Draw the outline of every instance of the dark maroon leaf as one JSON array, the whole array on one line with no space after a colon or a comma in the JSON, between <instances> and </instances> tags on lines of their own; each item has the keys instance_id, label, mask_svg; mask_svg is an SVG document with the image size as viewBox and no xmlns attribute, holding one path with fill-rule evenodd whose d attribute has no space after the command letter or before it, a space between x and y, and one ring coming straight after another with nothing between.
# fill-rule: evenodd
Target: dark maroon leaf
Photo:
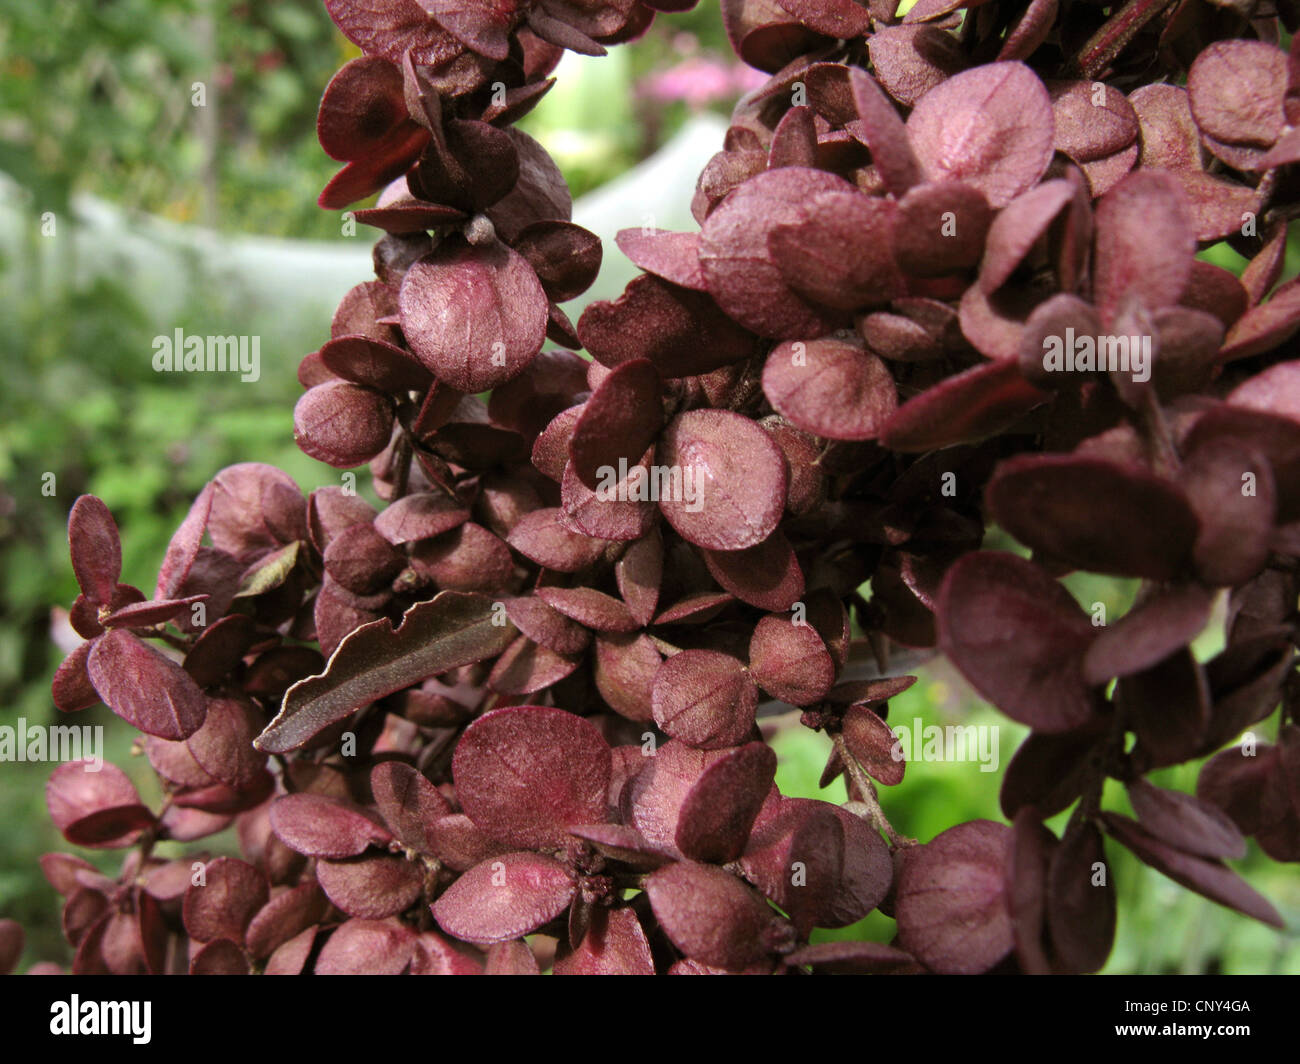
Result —
<instances>
[{"instance_id":1,"label":"dark maroon leaf","mask_svg":"<svg viewBox=\"0 0 1300 1064\"><path fill-rule=\"evenodd\" d=\"M1179 850L1152 836L1133 820L1113 813L1103 813L1102 818L1107 831L1145 863L1182 885L1214 901L1275 927L1284 927L1284 921L1271 904L1235 873L1220 862L1191 855Z\"/></svg>"},{"instance_id":2,"label":"dark maroon leaf","mask_svg":"<svg viewBox=\"0 0 1300 1064\"><path fill-rule=\"evenodd\" d=\"M1082 658L1095 633L1087 617L1064 588L1033 563L1002 552L981 552L963 557L947 571L938 600L939 644L953 663L980 693L1009 716L1044 732L1064 732L1088 722L1095 712L1094 702L1082 676Z\"/></svg>"},{"instance_id":3,"label":"dark maroon leaf","mask_svg":"<svg viewBox=\"0 0 1300 1064\"><path fill-rule=\"evenodd\" d=\"M1101 833L1093 823L1082 821L1066 832L1048 862L1046 917L1054 955L1061 967L1072 974L1090 974L1100 969L1112 949L1116 926L1116 891L1110 867L1106 861Z\"/></svg>"},{"instance_id":4,"label":"dark maroon leaf","mask_svg":"<svg viewBox=\"0 0 1300 1064\"><path fill-rule=\"evenodd\" d=\"M122 556L117 527L107 506L95 496L83 495L76 500L69 514L68 533L73 569L78 583L87 599L95 605L107 605L113 597L121 574Z\"/></svg>"},{"instance_id":5,"label":"dark maroon leaf","mask_svg":"<svg viewBox=\"0 0 1300 1064\"><path fill-rule=\"evenodd\" d=\"M1170 581L1186 572L1198 527L1197 518L1178 487L1139 468L1099 459L1066 455L1036 455L1013 458L1001 464L987 488L986 499L994 518L1007 531L1045 557L1075 567L1114 574ZM1096 505L1099 499L1107 500L1104 509Z\"/></svg>"},{"instance_id":6,"label":"dark maroon leaf","mask_svg":"<svg viewBox=\"0 0 1300 1064\"><path fill-rule=\"evenodd\" d=\"M690 958L727 968L741 968L760 960L767 952L764 937L774 915L760 897L735 877L715 867L689 862L678 862L652 873L645 885L655 917L674 945Z\"/></svg>"},{"instance_id":7,"label":"dark maroon leaf","mask_svg":"<svg viewBox=\"0 0 1300 1064\"><path fill-rule=\"evenodd\" d=\"M1003 868L1011 834L1009 827L986 820L978 820L953 826L926 845L905 849L896 887L895 911L899 932L899 944L928 967L942 974L977 974L992 968L1013 949L1014 939L1004 881Z\"/></svg>"}]
</instances>

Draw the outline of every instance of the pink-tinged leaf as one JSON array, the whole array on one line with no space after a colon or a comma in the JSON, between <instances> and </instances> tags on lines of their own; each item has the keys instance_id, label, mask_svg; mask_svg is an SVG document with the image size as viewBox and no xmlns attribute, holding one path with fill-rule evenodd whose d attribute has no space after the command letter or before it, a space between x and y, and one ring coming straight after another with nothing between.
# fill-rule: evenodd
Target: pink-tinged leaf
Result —
<instances>
[{"instance_id":1,"label":"pink-tinged leaf","mask_svg":"<svg viewBox=\"0 0 1300 1064\"><path fill-rule=\"evenodd\" d=\"M454 207L428 203L410 196L400 195L390 200L381 195L380 206L353 211L355 220L384 230L395 235L423 236L426 231L447 224L466 220L465 212ZM300 364L299 379L303 381L304 369ZM397 371L404 377L408 371L403 367ZM389 367L375 366L386 374ZM355 380L353 373L341 374ZM360 383L372 383L373 377ZM328 368L323 360L317 364ZM406 188L406 182L402 180L402 187ZM409 126L403 128L413 133Z\"/></svg>"},{"instance_id":2,"label":"pink-tinged leaf","mask_svg":"<svg viewBox=\"0 0 1300 1064\"><path fill-rule=\"evenodd\" d=\"M384 920L350 919L337 928L321 950L315 964L315 975L398 975L411 963L416 944L416 934L394 918Z\"/></svg>"},{"instance_id":3,"label":"pink-tinged leaf","mask_svg":"<svg viewBox=\"0 0 1300 1064\"><path fill-rule=\"evenodd\" d=\"M677 740L671 740L658 748L653 755L644 755L644 766L629 782L623 793L623 801L630 809L630 815L624 817L640 834L653 850L679 856L675 841L681 807L693 787L709 766L727 756L727 750L701 750L690 747Z\"/></svg>"},{"instance_id":4,"label":"pink-tinged leaf","mask_svg":"<svg viewBox=\"0 0 1300 1064\"><path fill-rule=\"evenodd\" d=\"M209 482L194 501L186 517L171 538L161 565L154 595L154 599L169 599L174 597L177 590L187 577L197 555L208 521L215 490L213 484Z\"/></svg>"},{"instance_id":5,"label":"pink-tinged leaf","mask_svg":"<svg viewBox=\"0 0 1300 1064\"><path fill-rule=\"evenodd\" d=\"M189 974L198 976L211 975L248 975L250 970L248 961L243 951L235 942L223 938L212 941L195 952L190 962Z\"/></svg>"},{"instance_id":6,"label":"pink-tinged leaf","mask_svg":"<svg viewBox=\"0 0 1300 1064\"><path fill-rule=\"evenodd\" d=\"M317 133L322 147L334 160L345 161L361 158L379 150L394 127L407 120L401 71L392 63L378 56L364 56L349 61L334 75L323 94L317 120Z\"/></svg>"},{"instance_id":7,"label":"pink-tinged leaf","mask_svg":"<svg viewBox=\"0 0 1300 1064\"><path fill-rule=\"evenodd\" d=\"M533 847L562 842L569 826L601 822L606 819L606 796L613 761L608 745L593 723L560 709L528 706L495 710L477 719L461 737L452 764L459 802L475 824L509 845Z\"/></svg>"},{"instance_id":8,"label":"pink-tinged leaf","mask_svg":"<svg viewBox=\"0 0 1300 1064\"><path fill-rule=\"evenodd\" d=\"M127 775L110 762L100 765L97 771L91 760L61 762L54 770L45 787L46 805L55 827L68 838L72 833L84 840L78 844L101 848L116 848L129 844L154 820Z\"/></svg>"},{"instance_id":9,"label":"pink-tinged leaf","mask_svg":"<svg viewBox=\"0 0 1300 1064\"><path fill-rule=\"evenodd\" d=\"M127 631L114 630L97 639L88 657L87 668L90 679L101 699L119 716L147 734L173 740L185 739L199 729L206 715L206 703L202 692L183 668Z\"/></svg>"},{"instance_id":10,"label":"pink-tinged leaf","mask_svg":"<svg viewBox=\"0 0 1300 1064\"><path fill-rule=\"evenodd\" d=\"M249 954L257 959L267 958L281 946L317 923L325 916L327 903L316 882L308 882L279 893L269 899L248 923L244 937Z\"/></svg>"},{"instance_id":11,"label":"pink-tinged leaf","mask_svg":"<svg viewBox=\"0 0 1300 1064\"><path fill-rule=\"evenodd\" d=\"M286 692L280 712L254 744L267 753L283 753L299 747L326 728L376 700L451 669L496 657L516 635L511 625L493 625L492 601L482 596L446 590L428 601L418 603L408 609L397 629L385 618L369 623L348 635L331 657L324 673L298 682Z\"/></svg>"},{"instance_id":12,"label":"pink-tinged leaf","mask_svg":"<svg viewBox=\"0 0 1300 1064\"><path fill-rule=\"evenodd\" d=\"M759 692L743 664L729 655L709 650L685 650L665 660L655 674L651 708L656 723L670 735L694 747L713 749L736 746L748 738L753 728Z\"/></svg>"},{"instance_id":13,"label":"pink-tinged leaf","mask_svg":"<svg viewBox=\"0 0 1300 1064\"><path fill-rule=\"evenodd\" d=\"M1014 940L1004 881L1003 868L1011 834L1009 827L986 820L978 820L951 827L926 845L905 849L896 889L895 909L899 932L899 944L929 968L942 974L979 974L995 966L1013 948Z\"/></svg>"},{"instance_id":14,"label":"pink-tinged leaf","mask_svg":"<svg viewBox=\"0 0 1300 1064\"><path fill-rule=\"evenodd\" d=\"M1034 185L1046 170L1052 156L1055 125L1050 97L1038 76L1020 62L996 62L962 72L941 83L921 98L907 120L907 133L927 180L962 180L980 190L993 208L1000 208Z\"/></svg>"},{"instance_id":15,"label":"pink-tinged leaf","mask_svg":"<svg viewBox=\"0 0 1300 1064\"><path fill-rule=\"evenodd\" d=\"M597 631L624 633L634 631L641 626L624 603L608 595L590 588L580 587L569 588L541 587L536 590L535 596L560 613L588 628Z\"/></svg>"},{"instance_id":16,"label":"pink-tinged leaf","mask_svg":"<svg viewBox=\"0 0 1300 1064\"><path fill-rule=\"evenodd\" d=\"M945 181L920 184L911 189L900 201L894 220L892 237L895 259L904 271L919 277L936 277L973 268L979 264L994 214L980 190L963 182Z\"/></svg>"},{"instance_id":17,"label":"pink-tinged leaf","mask_svg":"<svg viewBox=\"0 0 1300 1064\"><path fill-rule=\"evenodd\" d=\"M1028 8L1019 15L1008 30L1005 41L997 56L998 60L1027 59L1046 41L1055 25L1059 7L1058 0L1032 0Z\"/></svg>"},{"instance_id":18,"label":"pink-tinged leaf","mask_svg":"<svg viewBox=\"0 0 1300 1064\"><path fill-rule=\"evenodd\" d=\"M155 818L146 805L132 805L99 810L77 820L63 830L64 837L71 843L90 848L121 848L134 842L144 830L155 825Z\"/></svg>"},{"instance_id":19,"label":"pink-tinged leaf","mask_svg":"<svg viewBox=\"0 0 1300 1064\"><path fill-rule=\"evenodd\" d=\"M1017 198L998 214L989 228L980 268L979 289L989 297L1006 283L1053 221L1075 196L1077 190L1069 180L1058 179L1041 183Z\"/></svg>"},{"instance_id":20,"label":"pink-tinged leaf","mask_svg":"<svg viewBox=\"0 0 1300 1064\"><path fill-rule=\"evenodd\" d=\"M374 519L374 529L390 543L395 545L434 537L451 530L469 519L469 510L457 499L440 492L420 492L404 496L390 505Z\"/></svg>"},{"instance_id":21,"label":"pink-tinged leaf","mask_svg":"<svg viewBox=\"0 0 1300 1064\"><path fill-rule=\"evenodd\" d=\"M560 512L558 508L544 508L525 515L511 530L507 540L510 546L542 567L564 572L576 572L593 563L605 549L605 541L570 531L556 520Z\"/></svg>"},{"instance_id":22,"label":"pink-tinged leaf","mask_svg":"<svg viewBox=\"0 0 1300 1064\"><path fill-rule=\"evenodd\" d=\"M1008 532L1046 558L1080 569L1163 581L1172 580L1187 573L1199 524L1183 490L1139 466L1073 455L1018 456L1000 464L986 491L986 502L995 520ZM1105 498L1104 516L1096 502Z\"/></svg>"},{"instance_id":23,"label":"pink-tinged leaf","mask_svg":"<svg viewBox=\"0 0 1300 1064\"><path fill-rule=\"evenodd\" d=\"M651 228L622 229L615 236L616 243L625 256L641 269L679 286L699 291L708 290L699 261L699 234L690 232L672 232Z\"/></svg>"},{"instance_id":24,"label":"pink-tinged leaf","mask_svg":"<svg viewBox=\"0 0 1300 1064\"><path fill-rule=\"evenodd\" d=\"M1193 796L1154 786L1141 778L1127 785L1128 796L1141 825L1146 831L1174 848L1193 855L1208 858L1239 859L1245 857L1247 850L1245 839L1230 817L1215 805Z\"/></svg>"},{"instance_id":25,"label":"pink-tinged leaf","mask_svg":"<svg viewBox=\"0 0 1300 1064\"><path fill-rule=\"evenodd\" d=\"M518 939L491 945L488 949L483 974L492 975L540 975L540 970L536 956L523 939Z\"/></svg>"},{"instance_id":26,"label":"pink-tinged leaf","mask_svg":"<svg viewBox=\"0 0 1300 1064\"><path fill-rule=\"evenodd\" d=\"M1101 968L1112 948L1116 925L1116 895L1114 879L1106 859L1101 833L1092 822L1080 821L1075 827L1067 831L1049 860L1046 885L1046 915L1048 929L1057 966L1072 974L1091 974Z\"/></svg>"},{"instance_id":27,"label":"pink-tinged leaf","mask_svg":"<svg viewBox=\"0 0 1300 1064\"><path fill-rule=\"evenodd\" d=\"M634 721L648 721L652 719L652 689L655 676L663 659L653 640L646 633L597 635L595 642L594 682L601 697L621 716Z\"/></svg>"},{"instance_id":28,"label":"pink-tinged leaf","mask_svg":"<svg viewBox=\"0 0 1300 1064\"><path fill-rule=\"evenodd\" d=\"M462 940L484 945L514 939L536 930L564 912L573 898L576 887L569 873L560 863L545 855L530 853L508 853L479 864L462 875L432 906L433 915L444 930Z\"/></svg>"},{"instance_id":29,"label":"pink-tinged leaf","mask_svg":"<svg viewBox=\"0 0 1300 1064\"><path fill-rule=\"evenodd\" d=\"M288 941L277 948L268 959L264 969L265 975L301 975L313 948L318 928L314 925L305 929Z\"/></svg>"},{"instance_id":30,"label":"pink-tinged leaf","mask_svg":"<svg viewBox=\"0 0 1300 1064\"><path fill-rule=\"evenodd\" d=\"M589 304L578 321L577 336L598 363L611 367L637 359L648 359L665 378L690 376L715 370L746 358L754 349L754 335L726 315L707 293L682 287L645 273L631 280L617 301L597 301Z\"/></svg>"},{"instance_id":31,"label":"pink-tinged leaf","mask_svg":"<svg viewBox=\"0 0 1300 1064\"><path fill-rule=\"evenodd\" d=\"M938 599L939 645L976 690L1009 716L1043 732L1065 732L1087 723L1095 713L1095 702L1082 676L1082 658L1096 631L1067 590L1034 563L1003 552L978 552L965 556L948 569Z\"/></svg>"},{"instance_id":32,"label":"pink-tinged leaf","mask_svg":"<svg viewBox=\"0 0 1300 1064\"><path fill-rule=\"evenodd\" d=\"M805 594L805 580L794 551L786 537L778 529L759 545L738 551L701 551L709 572L721 586L742 601L765 611L777 612L789 609Z\"/></svg>"},{"instance_id":33,"label":"pink-tinged leaf","mask_svg":"<svg viewBox=\"0 0 1300 1064\"><path fill-rule=\"evenodd\" d=\"M270 822L276 836L292 849L305 855L336 859L358 855L369 847L386 845L393 835L372 814L341 800L319 794L295 793L278 798L270 809Z\"/></svg>"},{"instance_id":34,"label":"pink-tinged leaf","mask_svg":"<svg viewBox=\"0 0 1300 1064\"><path fill-rule=\"evenodd\" d=\"M1094 82L1084 80L1047 82L1047 88L1053 105L1056 149L1081 164L1113 155L1134 143L1139 132L1139 121L1134 109L1122 92L1108 85L1104 85L1101 104L1095 104Z\"/></svg>"},{"instance_id":35,"label":"pink-tinged leaf","mask_svg":"<svg viewBox=\"0 0 1300 1064\"><path fill-rule=\"evenodd\" d=\"M1288 81L1288 63L1286 54L1274 45L1262 41L1227 40L1213 42L1199 54L1188 73L1187 86L1192 113L1200 129L1209 136L1227 142L1271 146L1287 124L1283 103Z\"/></svg>"},{"instance_id":36,"label":"pink-tinged leaf","mask_svg":"<svg viewBox=\"0 0 1300 1064\"><path fill-rule=\"evenodd\" d=\"M82 495L76 500L69 514L68 535L73 571L79 585L88 600L95 605L107 605L113 597L121 574L122 557L120 541L116 524L106 505L94 495Z\"/></svg>"},{"instance_id":37,"label":"pink-tinged leaf","mask_svg":"<svg viewBox=\"0 0 1300 1064\"><path fill-rule=\"evenodd\" d=\"M884 362L858 342L827 338L809 341L786 341L773 348L765 362L762 379L764 393L774 408L798 428L821 437L842 440L862 440L875 438L898 406L894 381Z\"/></svg>"},{"instance_id":38,"label":"pink-tinged leaf","mask_svg":"<svg viewBox=\"0 0 1300 1064\"><path fill-rule=\"evenodd\" d=\"M775 915L757 894L735 877L716 867L688 862L678 862L652 873L644 884L656 919L675 946L692 959L726 968L741 968L759 961L767 954L766 937Z\"/></svg>"},{"instance_id":39,"label":"pink-tinged leaf","mask_svg":"<svg viewBox=\"0 0 1300 1064\"><path fill-rule=\"evenodd\" d=\"M246 699L211 697L207 699L207 711L203 725L185 741L196 764L213 779L240 790L253 789L265 771L266 756L253 749L252 741L264 718Z\"/></svg>"},{"instance_id":40,"label":"pink-tinged leaf","mask_svg":"<svg viewBox=\"0 0 1300 1064\"><path fill-rule=\"evenodd\" d=\"M782 798L774 790L760 812L738 868L768 898L780 906L789 916L799 937L806 938L812 927L837 922L833 912L842 884L846 835L843 823L833 811L835 807L815 800Z\"/></svg>"},{"instance_id":41,"label":"pink-tinged leaf","mask_svg":"<svg viewBox=\"0 0 1300 1064\"><path fill-rule=\"evenodd\" d=\"M882 446L906 453L917 453L965 443L974 443L1000 432L1048 398L1047 394L1025 381L1014 361L998 361L979 365L948 378L901 405L882 428L878 438Z\"/></svg>"},{"instance_id":42,"label":"pink-tinged leaf","mask_svg":"<svg viewBox=\"0 0 1300 1064\"><path fill-rule=\"evenodd\" d=\"M535 273L523 257L500 243L479 247L452 241L413 265L405 275L399 294L403 332L416 356L431 372L463 392L477 392L495 387L522 372L540 350L546 334L547 300Z\"/></svg>"},{"instance_id":43,"label":"pink-tinged leaf","mask_svg":"<svg viewBox=\"0 0 1300 1064\"><path fill-rule=\"evenodd\" d=\"M1200 171L1204 164L1199 131L1191 112L1185 88L1167 84L1140 85L1127 99L1139 118L1141 153L1139 161L1142 167L1188 171Z\"/></svg>"},{"instance_id":44,"label":"pink-tinged leaf","mask_svg":"<svg viewBox=\"0 0 1300 1064\"><path fill-rule=\"evenodd\" d=\"M42 874L53 889L66 898L84 889L90 889L81 881L89 876L92 883L100 878L105 879L94 892L98 893L111 888L112 881L103 876L88 862L71 854L59 853L41 855L39 861ZM73 819L77 818L74 812Z\"/></svg>"},{"instance_id":45,"label":"pink-tinged leaf","mask_svg":"<svg viewBox=\"0 0 1300 1064\"><path fill-rule=\"evenodd\" d=\"M861 818L842 806L832 806L831 810L839 821L844 836L842 868L837 889L823 912L819 913L818 924L825 927L843 927L857 922L883 903L893 884L894 868L889 848L877 831Z\"/></svg>"},{"instance_id":46,"label":"pink-tinged leaf","mask_svg":"<svg viewBox=\"0 0 1300 1064\"><path fill-rule=\"evenodd\" d=\"M192 882L185 894L182 912L185 928L192 939L199 943L225 938L237 944L244 942L244 933L250 922L269 897L267 880L261 872L246 862L226 857L220 857L204 865L204 880L201 884Z\"/></svg>"},{"instance_id":47,"label":"pink-tinged leaf","mask_svg":"<svg viewBox=\"0 0 1300 1064\"><path fill-rule=\"evenodd\" d=\"M727 752L726 756L714 762L703 772L687 794L680 808L675 835L676 847L689 859L721 865L739 858L744 851L756 817L773 786L776 768L776 754L763 742L752 742Z\"/></svg>"},{"instance_id":48,"label":"pink-tinged leaf","mask_svg":"<svg viewBox=\"0 0 1300 1064\"><path fill-rule=\"evenodd\" d=\"M555 975L654 975L655 969L649 944L636 913L629 906L615 909L598 909L593 912L587 933L576 949L565 949L557 956L553 969Z\"/></svg>"},{"instance_id":49,"label":"pink-tinged leaf","mask_svg":"<svg viewBox=\"0 0 1300 1064\"><path fill-rule=\"evenodd\" d=\"M501 591L510 583L513 561L509 549L504 541L474 522L466 522L443 536L417 544L411 551L410 557L413 568L440 588L454 592Z\"/></svg>"},{"instance_id":50,"label":"pink-tinged leaf","mask_svg":"<svg viewBox=\"0 0 1300 1064\"><path fill-rule=\"evenodd\" d=\"M797 220L777 225L768 235L768 250L788 286L801 297L817 305L845 312L868 306L878 306L903 293L904 283L890 249L890 235L896 228L896 208L893 201L868 197L858 192L835 191L818 194L805 205Z\"/></svg>"},{"instance_id":51,"label":"pink-tinged leaf","mask_svg":"<svg viewBox=\"0 0 1300 1064\"><path fill-rule=\"evenodd\" d=\"M1288 281L1278 288L1268 300L1254 306L1230 328L1219 356L1223 362L1244 358L1274 349L1292 337L1300 327L1300 285Z\"/></svg>"},{"instance_id":52,"label":"pink-tinged leaf","mask_svg":"<svg viewBox=\"0 0 1300 1064\"><path fill-rule=\"evenodd\" d=\"M655 461L670 472L668 498L661 489L658 502L667 520L686 540L710 550L741 550L764 541L776 527L783 512L789 478L782 452L769 435L746 417L730 411L700 409L677 415L663 432Z\"/></svg>"},{"instance_id":53,"label":"pink-tinged leaf","mask_svg":"<svg viewBox=\"0 0 1300 1064\"><path fill-rule=\"evenodd\" d=\"M828 37L847 40L860 36L871 26L871 14L867 7L850 0L777 0L779 6L808 28Z\"/></svg>"},{"instance_id":54,"label":"pink-tinged leaf","mask_svg":"<svg viewBox=\"0 0 1300 1064\"><path fill-rule=\"evenodd\" d=\"M1209 618L1214 597L1198 585L1188 584L1157 591L1114 623L1100 630L1083 658L1084 680L1090 684L1101 684L1112 678L1130 675L1157 663L1179 648L1187 645L1201 632Z\"/></svg>"},{"instance_id":55,"label":"pink-tinged leaf","mask_svg":"<svg viewBox=\"0 0 1300 1064\"><path fill-rule=\"evenodd\" d=\"M345 381L333 380L312 387L299 399L294 411L295 439L304 453L337 468L349 468L363 464L378 455L387 445L392 434L393 414L390 400L379 392Z\"/></svg>"},{"instance_id":56,"label":"pink-tinged leaf","mask_svg":"<svg viewBox=\"0 0 1300 1064\"><path fill-rule=\"evenodd\" d=\"M596 467L599 479L598 490L593 490L582 483L572 460L565 467L561 481L561 505L560 522L571 531L600 540L627 542L642 538L654 524L657 512L653 499L656 490L652 476L653 448L645 452L640 462L629 467L606 465ZM626 468L627 475L619 477Z\"/></svg>"},{"instance_id":57,"label":"pink-tinged leaf","mask_svg":"<svg viewBox=\"0 0 1300 1064\"><path fill-rule=\"evenodd\" d=\"M906 127L891 102L872 77L854 67L849 67L850 86L857 118L845 126L853 135L867 145L872 153L872 160L886 187L897 196L901 196L923 179L922 165Z\"/></svg>"},{"instance_id":58,"label":"pink-tinged leaf","mask_svg":"<svg viewBox=\"0 0 1300 1064\"><path fill-rule=\"evenodd\" d=\"M399 855L368 855L344 860L319 859L316 865L316 877L321 888L332 904L350 916L372 919L380 919L400 913L410 907L420 896L424 879L423 868Z\"/></svg>"},{"instance_id":59,"label":"pink-tinged leaf","mask_svg":"<svg viewBox=\"0 0 1300 1064\"><path fill-rule=\"evenodd\" d=\"M371 773L371 787L377 807L389 827L403 844L419 852L432 852L432 825L442 817L450 814L452 810L446 798L425 776L412 766L399 761L386 761L376 765Z\"/></svg>"},{"instance_id":60,"label":"pink-tinged leaf","mask_svg":"<svg viewBox=\"0 0 1300 1064\"><path fill-rule=\"evenodd\" d=\"M493 691L512 696L526 695L545 690L576 671L582 661L582 654L561 655L522 636L517 639L501 654L488 677L488 685Z\"/></svg>"},{"instance_id":61,"label":"pink-tinged leaf","mask_svg":"<svg viewBox=\"0 0 1300 1064\"><path fill-rule=\"evenodd\" d=\"M894 99L907 106L912 106L931 89L966 66L968 61L953 35L930 25L881 25L871 34L867 41L871 62L880 83Z\"/></svg>"},{"instance_id":62,"label":"pink-tinged leaf","mask_svg":"<svg viewBox=\"0 0 1300 1064\"><path fill-rule=\"evenodd\" d=\"M198 602L206 601L210 597L204 593L184 598L158 601L154 600L139 602L115 610L103 618L102 624L107 628L145 628L157 626L171 620L183 612L188 612L188 607Z\"/></svg>"},{"instance_id":63,"label":"pink-tinged leaf","mask_svg":"<svg viewBox=\"0 0 1300 1064\"><path fill-rule=\"evenodd\" d=\"M1104 321L1109 323L1125 297L1137 296L1150 311L1178 302L1189 280L1197 239L1186 199L1175 176L1157 171L1143 171L1131 174L1098 202L1095 219L1094 270L1094 300Z\"/></svg>"},{"instance_id":64,"label":"pink-tinged leaf","mask_svg":"<svg viewBox=\"0 0 1300 1064\"><path fill-rule=\"evenodd\" d=\"M663 426L659 375L651 361L636 359L617 366L604 378L583 407L569 442L569 453L577 475L587 487L595 489L610 479L605 470L616 470L621 460L631 465L637 463Z\"/></svg>"},{"instance_id":65,"label":"pink-tinged leaf","mask_svg":"<svg viewBox=\"0 0 1300 1064\"><path fill-rule=\"evenodd\" d=\"M729 592L713 592L705 591L687 595L662 611L652 619L654 625L683 624L701 624L715 617L725 606L734 601L734 597Z\"/></svg>"},{"instance_id":66,"label":"pink-tinged leaf","mask_svg":"<svg viewBox=\"0 0 1300 1064\"><path fill-rule=\"evenodd\" d=\"M1135 821L1114 813L1101 813L1106 831L1144 862L1180 884L1220 904L1278 928L1285 927L1285 922L1268 900L1259 894L1234 872L1220 862L1195 856L1177 849L1154 837Z\"/></svg>"},{"instance_id":67,"label":"pink-tinged leaf","mask_svg":"<svg viewBox=\"0 0 1300 1064\"><path fill-rule=\"evenodd\" d=\"M506 616L528 639L562 655L572 655L581 652L591 641L590 631L553 608L540 595L531 595L505 600Z\"/></svg>"},{"instance_id":68,"label":"pink-tinged leaf","mask_svg":"<svg viewBox=\"0 0 1300 1064\"><path fill-rule=\"evenodd\" d=\"M473 957L469 956L466 948L457 948L450 942L432 930L421 932L418 937L410 968L410 975L472 975L485 974L481 963Z\"/></svg>"},{"instance_id":69,"label":"pink-tinged leaf","mask_svg":"<svg viewBox=\"0 0 1300 1064\"><path fill-rule=\"evenodd\" d=\"M805 706L820 700L829 692L835 680L836 670L834 661L817 629L805 621L797 624L789 617L770 614L761 619L755 627L749 646L750 669L753 682L774 697L792 705Z\"/></svg>"},{"instance_id":70,"label":"pink-tinged leaf","mask_svg":"<svg viewBox=\"0 0 1300 1064\"><path fill-rule=\"evenodd\" d=\"M710 214L701 231L700 262L709 290L722 309L744 327L765 337L790 338L821 335L837 325L788 287L770 253L767 238L776 227L801 221L804 203L821 192L851 192L854 188L841 178L819 170L800 167L785 167L763 173L742 184Z\"/></svg>"}]
</instances>

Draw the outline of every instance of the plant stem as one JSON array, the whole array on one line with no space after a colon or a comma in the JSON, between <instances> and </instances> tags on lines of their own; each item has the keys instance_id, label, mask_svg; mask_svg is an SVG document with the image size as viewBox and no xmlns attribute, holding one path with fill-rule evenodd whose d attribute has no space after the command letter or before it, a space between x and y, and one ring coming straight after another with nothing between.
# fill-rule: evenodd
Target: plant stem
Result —
<instances>
[{"instance_id":1,"label":"plant stem","mask_svg":"<svg viewBox=\"0 0 1300 1064\"><path fill-rule=\"evenodd\" d=\"M868 807L867 820L890 840L891 850L917 845L917 840L904 836L893 828L880 806L874 785L861 766L849 751L841 733L833 737L834 747L851 778L862 795L862 803Z\"/></svg>"}]
</instances>

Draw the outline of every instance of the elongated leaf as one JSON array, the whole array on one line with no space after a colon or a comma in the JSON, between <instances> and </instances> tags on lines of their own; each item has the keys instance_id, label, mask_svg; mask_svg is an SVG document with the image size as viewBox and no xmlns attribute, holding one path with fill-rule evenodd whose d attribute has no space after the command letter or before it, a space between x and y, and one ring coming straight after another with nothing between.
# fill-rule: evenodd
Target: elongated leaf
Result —
<instances>
[{"instance_id":1,"label":"elongated leaf","mask_svg":"<svg viewBox=\"0 0 1300 1064\"><path fill-rule=\"evenodd\" d=\"M411 606L396 629L386 617L362 626L344 639L329 660L324 673L298 682L286 692L281 711L253 744L269 753L283 753L301 746L325 728L378 699L453 668L489 659L502 652L517 633L512 625L493 625L493 601L472 593L444 591L431 600Z\"/></svg>"}]
</instances>

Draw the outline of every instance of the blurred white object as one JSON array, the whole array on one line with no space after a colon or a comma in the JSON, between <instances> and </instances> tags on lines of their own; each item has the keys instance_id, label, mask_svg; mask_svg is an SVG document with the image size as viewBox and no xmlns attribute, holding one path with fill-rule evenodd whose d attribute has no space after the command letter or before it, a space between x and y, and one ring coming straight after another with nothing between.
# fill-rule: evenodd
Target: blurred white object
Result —
<instances>
[{"instance_id":1,"label":"blurred white object","mask_svg":"<svg viewBox=\"0 0 1300 1064\"><path fill-rule=\"evenodd\" d=\"M50 286L67 280L53 273L64 262L72 262L74 280L81 285L102 274L128 280L160 317L168 317L187 301L189 285L218 286L223 296L252 315L266 314L296 317L318 313L326 323L338 301L351 286L373 277L370 250L378 231L357 224L356 235L332 241L304 241L222 233L139 213L129 213L93 196L78 196L74 201L75 226L56 217L56 238L76 241L72 256L46 256L52 274L43 279ZM619 229L647 225L668 229L697 229L689 208L697 176L705 164L721 147L727 123L713 114L695 115L655 156L575 203L573 220L599 234L605 247L604 264L593 290L566 307L574 320L589 300L615 297L638 271L618 250L613 237ZM25 226L40 227L43 206L0 173L0 246L10 264L22 260L29 246Z\"/></svg>"}]
</instances>

